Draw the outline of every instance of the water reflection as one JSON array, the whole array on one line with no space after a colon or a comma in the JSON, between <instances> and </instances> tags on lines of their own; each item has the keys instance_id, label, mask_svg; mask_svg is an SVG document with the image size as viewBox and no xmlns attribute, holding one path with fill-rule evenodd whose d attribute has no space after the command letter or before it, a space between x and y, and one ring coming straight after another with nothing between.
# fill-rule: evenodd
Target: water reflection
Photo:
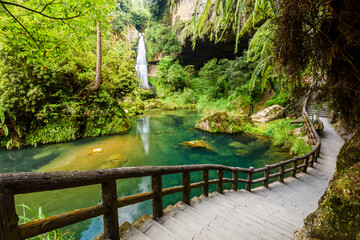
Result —
<instances>
[{"instance_id":1,"label":"water reflection","mask_svg":"<svg viewBox=\"0 0 360 240\"><path fill-rule=\"evenodd\" d=\"M123 207L118 209L118 217L120 225L126 221L130 223L134 222L140 215L147 211L143 208L148 208L150 205L144 202L136 204ZM92 218L90 223L87 229L81 233L80 240L84 240L93 239L98 236L103 232L103 216L98 216L100 217ZM143 177L141 181L138 185L138 189L139 193L144 192L150 191L151 187L151 177ZM122 191L118 189L118 192Z\"/></svg>"},{"instance_id":2,"label":"water reflection","mask_svg":"<svg viewBox=\"0 0 360 240\"><path fill-rule=\"evenodd\" d=\"M137 128L139 133L141 137L144 148L146 154L149 154L150 140L150 116L144 116L138 120L138 123Z\"/></svg>"}]
</instances>

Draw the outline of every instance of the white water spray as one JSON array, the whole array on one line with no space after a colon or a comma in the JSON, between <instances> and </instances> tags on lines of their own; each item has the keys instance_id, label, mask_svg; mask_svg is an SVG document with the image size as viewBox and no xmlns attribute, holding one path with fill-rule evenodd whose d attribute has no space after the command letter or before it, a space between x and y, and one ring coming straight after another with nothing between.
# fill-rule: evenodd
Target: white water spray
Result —
<instances>
[{"instance_id":1,"label":"white water spray","mask_svg":"<svg viewBox=\"0 0 360 240\"><path fill-rule=\"evenodd\" d=\"M143 33L139 33L138 51L137 56L136 64L135 68L137 72L137 76L142 82L141 88L142 87L146 89L149 89L148 76L147 62L146 55L146 51L145 42L144 38Z\"/></svg>"}]
</instances>

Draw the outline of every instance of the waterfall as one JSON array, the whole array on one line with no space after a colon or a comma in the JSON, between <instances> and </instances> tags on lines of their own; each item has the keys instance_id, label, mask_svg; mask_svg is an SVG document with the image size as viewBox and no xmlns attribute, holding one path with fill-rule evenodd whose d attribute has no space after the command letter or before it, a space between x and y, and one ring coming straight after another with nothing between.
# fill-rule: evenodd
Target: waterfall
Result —
<instances>
[{"instance_id":1,"label":"waterfall","mask_svg":"<svg viewBox=\"0 0 360 240\"><path fill-rule=\"evenodd\" d=\"M146 55L146 50L144 38L143 33L139 33L138 51L137 55L136 66L135 68L137 72L137 76L142 82L141 88L142 87L146 89L149 89L148 76L147 62Z\"/></svg>"},{"instance_id":2,"label":"waterfall","mask_svg":"<svg viewBox=\"0 0 360 240\"><path fill-rule=\"evenodd\" d=\"M138 131L140 134L144 148L146 154L150 153L149 152L150 140L150 116L144 116L138 120Z\"/></svg>"}]
</instances>

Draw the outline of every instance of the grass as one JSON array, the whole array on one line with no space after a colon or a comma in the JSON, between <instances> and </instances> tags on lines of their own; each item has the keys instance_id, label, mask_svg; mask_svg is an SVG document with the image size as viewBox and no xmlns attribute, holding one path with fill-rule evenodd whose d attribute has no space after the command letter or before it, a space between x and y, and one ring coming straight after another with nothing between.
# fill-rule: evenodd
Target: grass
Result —
<instances>
[{"instance_id":1,"label":"grass","mask_svg":"<svg viewBox=\"0 0 360 240\"><path fill-rule=\"evenodd\" d=\"M41 219L46 218L46 217L42 210L42 207L32 207L32 208L24 204L21 204L20 207L22 207L23 212L23 216L19 216L19 224L22 224ZM70 231L70 229L63 231L59 229L58 229L42 234L41 234L35 237L29 238L31 240L73 240L74 238L74 233Z\"/></svg>"},{"instance_id":2,"label":"grass","mask_svg":"<svg viewBox=\"0 0 360 240\"><path fill-rule=\"evenodd\" d=\"M294 125L290 124L292 120L288 119L281 119L277 120L267 123L257 123L251 124L249 123L243 126L243 131L249 133L266 136L272 138L275 145L283 147L290 150L291 153L295 155L300 156L305 154L311 150L311 146L304 142L302 138L305 134L295 134L294 129L301 127L301 124L296 124Z\"/></svg>"}]
</instances>

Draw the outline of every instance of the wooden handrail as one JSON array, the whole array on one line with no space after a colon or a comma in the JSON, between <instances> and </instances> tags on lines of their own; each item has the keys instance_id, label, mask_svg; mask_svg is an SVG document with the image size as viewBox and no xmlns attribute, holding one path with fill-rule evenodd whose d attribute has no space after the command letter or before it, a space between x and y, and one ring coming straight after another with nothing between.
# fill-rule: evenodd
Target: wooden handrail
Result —
<instances>
[{"instance_id":1,"label":"wooden handrail","mask_svg":"<svg viewBox=\"0 0 360 240\"><path fill-rule=\"evenodd\" d=\"M217 184L217 192L223 192L224 183L232 183L232 190L238 190L238 183L246 183L245 189L251 191L253 185L263 182L263 186L268 187L270 179L277 178L280 183L284 181L285 174L290 173L292 177L296 177L297 170L301 168L304 173L308 167L312 167L319 157L321 144L320 139L312 123L308 118L306 107L311 90L307 94L302 111L304 123L307 127L309 139L313 145L312 150L305 155L256 169L252 167L244 168L210 164L191 165L128 167L98 170L57 172L38 172L8 173L0 174L0 239L9 240L18 240L28 238L98 216L103 215L104 219L104 235L106 239L119 239L117 209L126 206L152 199L153 217L157 218L163 216L163 196L182 192L182 202L190 204L190 190L201 187L203 195L208 196L210 184ZM18 225L18 217L15 210L14 195L19 194L53 190L92 185L101 184L102 188L103 203L98 205L53 216L24 224ZM117 198L116 185L116 179L137 178L151 176L152 191ZM182 185L163 189L162 182L162 175L182 173ZM194 183L190 182L190 172L202 171L202 181ZM217 179L209 179L209 170L217 171ZM224 172L232 172L232 178L223 178ZM238 178L238 173L247 174L247 179ZM256 174L264 172L263 177L255 178ZM278 172L270 173L272 169L278 169ZM290 168L286 167L291 164Z\"/></svg>"}]
</instances>

